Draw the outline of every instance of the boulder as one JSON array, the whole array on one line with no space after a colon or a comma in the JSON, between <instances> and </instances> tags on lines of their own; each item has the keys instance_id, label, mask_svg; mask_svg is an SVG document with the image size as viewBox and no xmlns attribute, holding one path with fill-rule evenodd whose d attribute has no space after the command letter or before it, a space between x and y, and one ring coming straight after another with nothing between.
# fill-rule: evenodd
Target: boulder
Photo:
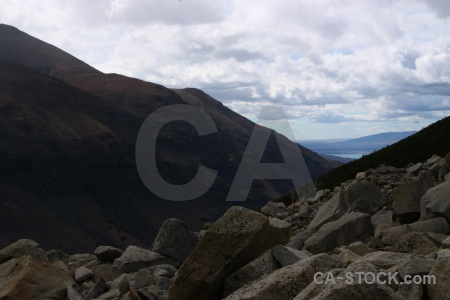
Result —
<instances>
[{"instance_id":1,"label":"boulder","mask_svg":"<svg viewBox=\"0 0 450 300\"><path fill-rule=\"evenodd\" d=\"M378 212L371 217L371 221L374 227L381 224L388 224L393 223L393 211L385 210L379 210Z\"/></svg>"},{"instance_id":2,"label":"boulder","mask_svg":"<svg viewBox=\"0 0 450 300\"><path fill-rule=\"evenodd\" d=\"M436 260L431 259L427 259L415 256L409 255L402 258L398 263L398 270L399 274L403 279L407 275L415 276L418 275L424 275L428 274L434 265Z\"/></svg>"},{"instance_id":3,"label":"boulder","mask_svg":"<svg viewBox=\"0 0 450 300\"><path fill-rule=\"evenodd\" d=\"M336 277L346 278L346 274L355 274L358 272L363 272L366 274L378 274L379 270L371 264L366 262L360 262L349 265L344 271L332 277L336 279L335 283L331 282L328 284L321 284L313 282L296 296L293 300L308 300L312 299L317 300L327 300L331 299L336 300L361 299L368 300L406 300L399 295L391 288L388 285L375 282L373 284L369 284L362 281L362 283L359 282L358 276L353 276L352 282L347 282L344 280L337 280Z\"/></svg>"},{"instance_id":4,"label":"boulder","mask_svg":"<svg viewBox=\"0 0 450 300\"><path fill-rule=\"evenodd\" d=\"M312 254L305 251L301 251L284 246L280 245L276 245L272 250L272 254L277 262L283 267L293 264L303 259L305 259L313 255L310 255Z\"/></svg>"},{"instance_id":5,"label":"boulder","mask_svg":"<svg viewBox=\"0 0 450 300\"><path fill-rule=\"evenodd\" d=\"M337 220L341 217L353 206L350 211L354 211L362 209L367 213L374 214L378 209L386 204L386 200L381 191L380 188L373 183L365 180L360 181L356 181L349 185L346 189L342 189L329 200L321 206L308 228L311 232L315 232L324 224Z\"/></svg>"},{"instance_id":6,"label":"boulder","mask_svg":"<svg viewBox=\"0 0 450 300\"><path fill-rule=\"evenodd\" d=\"M94 274L92 271L83 266L81 266L75 270L74 274L74 278L77 283L81 283L86 280L92 277Z\"/></svg>"},{"instance_id":7,"label":"boulder","mask_svg":"<svg viewBox=\"0 0 450 300\"><path fill-rule=\"evenodd\" d=\"M117 278L110 282L108 282L108 288L111 290L115 289L120 291L123 295L124 294L129 291L130 287L130 277L133 275L127 274L122 274ZM135 274L139 273L139 271L136 273Z\"/></svg>"},{"instance_id":8,"label":"boulder","mask_svg":"<svg viewBox=\"0 0 450 300\"><path fill-rule=\"evenodd\" d=\"M74 287L68 286L67 289L67 296L66 300L84 300L83 298L78 291L73 288Z\"/></svg>"},{"instance_id":9,"label":"boulder","mask_svg":"<svg viewBox=\"0 0 450 300\"><path fill-rule=\"evenodd\" d=\"M67 268L63 268L59 263L51 264L35 260L33 256L22 256L19 258L13 258L2 264L0 270L0 299L56 299L65 300L67 292L67 286L71 286L74 282Z\"/></svg>"},{"instance_id":10,"label":"boulder","mask_svg":"<svg viewBox=\"0 0 450 300\"><path fill-rule=\"evenodd\" d=\"M149 250L134 246L128 246L122 255L114 261L113 266L113 278L116 278L120 275L126 273L132 273L136 272L141 269L156 265L165 264L171 264L178 268L179 263L171 259L164 257L157 253Z\"/></svg>"},{"instance_id":11,"label":"boulder","mask_svg":"<svg viewBox=\"0 0 450 300\"><path fill-rule=\"evenodd\" d=\"M450 260L450 249L442 249L437 252L437 256L436 259L439 260Z\"/></svg>"},{"instance_id":12,"label":"boulder","mask_svg":"<svg viewBox=\"0 0 450 300\"><path fill-rule=\"evenodd\" d=\"M197 236L192 232L188 228L182 221L174 218L165 221L158 233L154 241L151 250L166 257L171 258L181 263L183 262L194 248L198 241Z\"/></svg>"},{"instance_id":13,"label":"boulder","mask_svg":"<svg viewBox=\"0 0 450 300\"><path fill-rule=\"evenodd\" d=\"M123 254L123 250L114 247L108 246L98 246L94 251L94 253L99 260L103 262L112 262Z\"/></svg>"},{"instance_id":14,"label":"boulder","mask_svg":"<svg viewBox=\"0 0 450 300\"><path fill-rule=\"evenodd\" d=\"M417 163L407 168L407 172L410 173L415 174L413 175L417 176L421 170L423 170L423 163Z\"/></svg>"},{"instance_id":15,"label":"boulder","mask_svg":"<svg viewBox=\"0 0 450 300\"><path fill-rule=\"evenodd\" d=\"M448 236L442 243L441 247L444 249L450 249L450 236Z\"/></svg>"},{"instance_id":16,"label":"boulder","mask_svg":"<svg viewBox=\"0 0 450 300\"><path fill-rule=\"evenodd\" d=\"M106 281L111 281L113 280L112 273L113 266L110 264L101 264L99 265L93 266L89 269L94 273L94 277L97 279L102 278Z\"/></svg>"},{"instance_id":17,"label":"boulder","mask_svg":"<svg viewBox=\"0 0 450 300\"><path fill-rule=\"evenodd\" d=\"M430 275L435 277L436 281L434 284L430 283L426 285L428 295L430 299L448 299L450 292L450 260L438 260L434 265L429 274Z\"/></svg>"},{"instance_id":18,"label":"boulder","mask_svg":"<svg viewBox=\"0 0 450 300\"><path fill-rule=\"evenodd\" d=\"M435 218L427 220L417 222L410 224L409 225L412 231L419 232L429 232L439 234L450 234L450 227L446 220L444 218L438 217L439 218Z\"/></svg>"},{"instance_id":19,"label":"boulder","mask_svg":"<svg viewBox=\"0 0 450 300\"><path fill-rule=\"evenodd\" d=\"M370 215L358 212L351 212L341 217L339 220L325 224L312 236L305 242L305 248L314 254L324 252L328 252L334 249L335 247L349 244L367 238L373 234L373 228L370 219Z\"/></svg>"},{"instance_id":20,"label":"boulder","mask_svg":"<svg viewBox=\"0 0 450 300\"><path fill-rule=\"evenodd\" d=\"M423 220L428 219L432 217L444 217L448 220L450 220L450 201L447 200L450 194L450 181L446 181L428 190L428 192L422 197L421 202L421 219Z\"/></svg>"},{"instance_id":21,"label":"boulder","mask_svg":"<svg viewBox=\"0 0 450 300\"><path fill-rule=\"evenodd\" d=\"M400 253L385 251L375 251L377 252L370 253L363 257L361 257L359 261L369 262L370 263L378 267L386 270L398 264L398 263L401 259L409 254Z\"/></svg>"},{"instance_id":22,"label":"boulder","mask_svg":"<svg viewBox=\"0 0 450 300\"><path fill-rule=\"evenodd\" d=\"M351 245L341 247L343 251L344 250L347 249L360 256L364 256L369 253L372 253L373 251L372 249L367 246L363 243L359 241L355 242L350 244Z\"/></svg>"},{"instance_id":23,"label":"boulder","mask_svg":"<svg viewBox=\"0 0 450 300\"><path fill-rule=\"evenodd\" d=\"M285 210L286 208L285 204L282 202L277 202L269 201L265 206L261 208L261 212L266 215L269 216L275 216L276 214L281 212Z\"/></svg>"},{"instance_id":24,"label":"boulder","mask_svg":"<svg viewBox=\"0 0 450 300\"><path fill-rule=\"evenodd\" d=\"M427 238L422 234L416 232L412 232L405 235L398 240L392 248L391 250L395 252L404 253L409 253L421 255L425 255L439 251L437 247L434 242Z\"/></svg>"},{"instance_id":25,"label":"boulder","mask_svg":"<svg viewBox=\"0 0 450 300\"><path fill-rule=\"evenodd\" d=\"M56 262L58 261L62 261L67 264L68 262L69 255L68 255L64 252L60 250L51 250L46 252L47 257L50 263Z\"/></svg>"},{"instance_id":26,"label":"boulder","mask_svg":"<svg viewBox=\"0 0 450 300\"><path fill-rule=\"evenodd\" d=\"M382 230L382 236L381 240L383 244L388 245L393 245L403 236L408 233L412 231L410 225L406 224L402 225L388 228Z\"/></svg>"},{"instance_id":27,"label":"boulder","mask_svg":"<svg viewBox=\"0 0 450 300\"><path fill-rule=\"evenodd\" d=\"M224 279L231 274L259 256L267 250L276 245L285 244L289 241L290 233L290 224L274 218L269 218L259 213L240 207L232 207L217 221L211 226L180 268L169 291L169 298L176 299L194 299L198 300L219 297L223 294L221 288Z\"/></svg>"},{"instance_id":28,"label":"boulder","mask_svg":"<svg viewBox=\"0 0 450 300\"><path fill-rule=\"evenodd\" d=\"M319 254L298 262L294 264L280 269L263 278L260 280L245 286L237 290L228 296L226 300L239 300L243 299L248 300L271 299L283 300L292 299L314 280L314 275L318 272L324 273L339 266L339 262L326 254Z\"/></svg>"},{"instance_id":29,"label":"boulder","mask_svg":"<svg viewBox=\"0 0 450 300\"><path fill-rule=\"evenodd\" d=\"M342 265L347 266L352 263L357 261L362 257L348 249L344 249L339 253L338 258Z\"/></svg>"},{"instance_id":30,"label":"boulder","mask_svg":"<svg viewBox=\"0 0 450 300\"><path fill-rule=\"evenodd\" d=\"M46 254L43 250L39 248L39 244L31 240L27 239L22 239L0 250L0 264L5 262L11 259L21 257L25 255L30 256L36 260L42 262L47 263L49 262L48 258Z\"/></svg>"},{"instance_id":31,"label":"boulder","mask_svg":"<svg viewBox=\"0 0 450 300\"><path fill-rule=\"evenodd\" d=\"M403 184L393 189L391 194L393 201L393 209L395 214L399 219L401 223L411 223L420 218L420 211L421 199L430 188L433 187L433 178L429 173L425 172L421 172L417 180L410 181Z\"/></svg>"},{"instance_id":32,"label":"boulder","mask_svg":"<svg viewBox=\"0 0 450 300\"><path fill-rule=\"evenodd\" d=\"M301 218L308 219L310 215L311 211L311 206L306 202L304 202L301 206L299 210L298 215Z\"/></svg>"},{"instance_id":33,"label":"boulder","mask_svg":"<svg viewBox=\"0 0 450 300\"><path fill-rule=\"evenodd\" d=\"M107 286L106 282L102 279L99 279L95 284L89 291L85 297L84 300L89 300L96 299L105 292L107 291Z\"/></svg>"},{"instance_id":34,"label":"boulder","mask_svg":"<svg viewBox=\"0 0 450 300\"><path fill-rule=\"evenodd\" d=\"M268 250L259 257L246 265L225 278L224 282L224 286L223 297L226 297L234 291L249 283L259 279L275 271L280 268L279 264L275 259L272 254L272 250Z\"/></svg>"}]
</instances>

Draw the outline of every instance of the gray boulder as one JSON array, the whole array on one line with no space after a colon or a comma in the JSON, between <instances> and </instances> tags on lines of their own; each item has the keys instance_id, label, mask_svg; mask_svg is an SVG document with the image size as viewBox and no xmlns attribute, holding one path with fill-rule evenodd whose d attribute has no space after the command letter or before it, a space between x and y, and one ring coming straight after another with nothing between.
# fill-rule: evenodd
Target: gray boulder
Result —
<instances>
[{"instance_id":1,"label":"gray boulder","mask_svg":"<svg viewBox=\"0 0 450 300\"><path fill-rule=\"evenodd\" d=\"M379 210L378 212L371 217L371 221L374 227L381 224L388 224L393 223L393 211L385 210Z\"/></svg>"},{"instance_id":2,"label":"gray boulder","mask_svg":"<svg viewBox=\"0 0 450 300\"><path fill-rule=\"evenodd\" d=\"M407 182L393 189L391 194L393 201L393 209L395 214L399 219L401 223L411 223L420 218L420 211L421 199L430 188L433 187L433 178L429 173L425 172L421 172L417 180Z\"/></svg>"},{"instance_id":3,"label":"gray boulder","mask_svg":"<svg viewBox=\"0 0 450 300\"><path fill-rule=\"evenodd\" d=\"M423 220L428 219L432 217L444 217L448 220L450 220L450 203L449 199L450 191L450 181L446 181L428 190L428 192L422 197L421 202L421 219Z\"/></svg>"},{"instance_id":4,"label":"gray boulder","mask_svg":"<svg viewBox=\"0 0 450 300\"><path fill-rule=\"evenodd\" d=\"M258 281L240 288L228 296L225 300L239 300L243 299L250 300L271 299L284 300L292 299L314 280L314 275L318 272L324 273L335 268L339 267L339 262L335 259L325 254L320 254L300 261L295 264L282 268L274 272Z\"/></svg>"},{"instance_id":5,"label":"gray boulder","mask_svg":"<svg viewBox=\"0 0 450 300\"><path fill-rule=\"evenodd\" d=\"M158 233L154 241L151 250L166 257L171 258L181 263L183 262L194 248L198 241L197 236L192 232L188 228L182 221L174 218L165 221Z\"/></svg>"},{"instance_id":6,"label":"gray boulder","mask_svg":"<svg viewBox=\"0 0 450 300\"><path fill-rule=\"evenodd\" d=\"M30 256L34 259L41 262L50 263L46 254L43 250L39 248L39 244L31 240L27 239L22 239L0 250L0 264L5 262L11 259L21 257L25 255Z\"/></svg>"},{"instance_id":7,"label":"gray boulder","mask_svg":"<svg viewBox=\"0 0 450 300\"><path fill-rule=\"evenodd\" d=\"M386 200L381 191L380 188L373 183L365 180L360 181L356 181L349 185L346 189L342 189L328 201L320 207L318 211L308 228L311 232L315 232L324 224L337 220L347 212L352 211L363 211L370 214L374 214L380 208L386 204Z\"/></svg>"},{"instance_id":8,"label":"gray boulder","mask_svg":"<svg viewBox=\"0 0 450 300\"><path fill-rule=\"evenodd\" d=\"M415 174L413 175L418 175L421 170L423 170L423 163L417 163L407 168L407 172L410 173Z\"/></svg>"},{"instance_id":9,"label":"gray boulder","mask_svg":"<svg viewBox=\"0 0 450 300\"><path fill-rule=\"evenodd\" d=\"M428 220L421 221L410 224L409 225L412 230L412 231L419 232L429 232L439 234L450 234L450 227L446 220L447 219L445 219L441 217L437 217L439 218L435 218Z\"/></svg>"},{"instance_id":10,"label":"gray boulder","mask_svg":"<svg viewBox=\"0 0 450 300\"><path fill-rule=\"evenodd\" d=\"M444 249L450 249L450 236L448 236L442 243L441 247Z\"/></svg>"},{"instance_id":11,"label":"gray boulder","mask_svg":"<svg viewBox=\"0 0 450 300\"><path fill-rule=\"evenodd\" d=\"M424 275L428 274L434 265L436 260L431 259L427 259L415 256L409 255L400 259L398 263L398 270L399 274L403 279L407 275L413 276L420 275Z\"/></svg>"},{"instance_id":12,"label":"gray boulder","mask_svg":"<svg viewBox=\"0 0 450 300\"><path fill-rule=\"evenodd\" d=\"M450 260L437 260L430 272L429 275L435 276L437 282L427 284L427 289L428 295L430 299L448 299L450 292Z\"/></svg>"},{"instance_id":13,"label":"gray boulder","mask_svg":"<svg viewBox=\"0 0 450 300\"><path fill-rule=\"evenodd\" d=\"M157 253L149 250L134 246L128 246L122 255L114 261L113 266L113 277L116 278L120 275L126 273L132 273L136 272L141 269L156 265L165 264L171 264L178 268L179 263L171 259L164 257Z\"/></svg>"},{"instance_id":14,"label":"gray boulder","mask_svg":"<svg viewBox=\"0 0 450 300\"><path fill-rule=\"evenodd\" d=\"M373 228L370 220L371 216L370 215L358 212L350 212L339 219L339 220L325 224L312 236L305 242L305 248L314 254L324 252L328 252L334 249L335 247L349 244L367 238L373 234Z\"/></svg>"},{"instance_id":15,"label":"gray boulder","mask_svg":"<svg viewBox=\"0 0 450 300\"><path fill-rule=\"evenodd\" d=\"M81 283L86 280L92 277L93 277L94 273L90 270L83 266L81 266L75 270L74 274L74 278L77 283Z\"/></svg>"},{"instance_id":16,"label":"gray boulder","mask_svg":"<svg viewBox=\"0 0 450 300\"><path fill-rule=\"evenodd\" d=\"M360 261L368 262L378 267L386 270L392 267L397 265L401 259L405 257L410 255L411 254L400 253L385 251L375 251L377 252L370 253L360 258L359 261Z\"/></svg>"},{"instance_id":17,"label":"gray boulder","mask_svg":"<svg viewBox=\"0 0 450 300\"><path fill-rule=\"evenodd\" d=\"M393 245L403 236L408 233L412 232L410 225L406 224L404 224L404 225L392 227L387 228L382 230L381 239L382 243L386 245Z\"/></svg>"},{"instance_id":18,"label":"gray boulder","mask_svg":"<svg viewBox=\"0 0 450 300\"><path fill-rule=\"evenodd\" d=\"M303 259L309 258L312 254L306 251L301 251L284 246L280 245L276 245L272 250L272 254L278 263L283 267L293 264Z\"/></svg>"},{"instance_id":19,"label":"gray boulder","mask_svg":"<svg viewBox=\"0 0 450 300\"><path fill-rule=\"evenodd\" d=\"M290 233L290 224L274 218L269 218L259 213L240 207L232 207L217 221L212 225L180 268L169 291L169 298L176 299L192 299L199 300L217 297L222 294L221 287L223 280L231 274L259 256L267 250L278 244L285 244L289 241Z\"/></svg>"},{"instance_id":20,"label":"gray boulder","mask_svg":"<svg viewBox=\"0 0 450 300\"><path fill-rule=\"evenodd\" d=\"M275 216L276 214L281 212L285 210L286 207L284 203L280 202L277 202L269 201L265 206L261 208L261 212L266 215L269 216Z\"/></svg>"},{"instance_id":21,"label":"gray boulder","mask_svg":"<svg viewBox=\"0 0 450 300\"><path fill-rule=\"evenodd\" d=\"M377 283L370 284L363 282L359 283L357 275L353 277L353 282L347 282L344 280L336 280L336 283L324 284L312 283L294 298L294 300L308 300L312 299L317 300L327 300L331 299L336 300L361 299L368 300L406 300L402 296L398 295L392 288L385 284ZM363 272L373 274L378 274L379 270L373 265L367 262L359 262L350 265L343 271L335 275L334 278L340 277L345 279L347 274L356 274L356 272Z\"/></svg>"},{"instance_id":22,"label":"gray boulder","mask_svg":"<svg viewBox=\"0 0 450 300\"><path fill-rule=\"evenodd\" d=\"M94 251L94 253L100 261L105 262L112 262L123 254L123 250L114 247L108 246L98 246Z\"/></svg>"},{"instance_id":23,"label":"gray boulder","mask_svg":"<svg viewBox=\"0 0 450 300\"><path fill-rule=\"evenodd\" d=\"M438 247L436 246L434 242L429 239L423 234L415 232L411 232L401 237L394 245L391 250L395 252L404 253L409 253L421 255L427 255L438 251Z\"/></svg>"},{"instance_id":24,"label":"gray boulder","mask_svg":"<svg viewBox=\"0 0 450 300\"><path fill-rule=\"evenodd\" d=\"M224 286L223 297L226 297L234 291L249 283L260 279L265 276L270 274L280 268L279 263L275 259L272 254L272 250L268 250L259 257L246 265L225 278L224 282Z\"/></svg>"}]
</instances>

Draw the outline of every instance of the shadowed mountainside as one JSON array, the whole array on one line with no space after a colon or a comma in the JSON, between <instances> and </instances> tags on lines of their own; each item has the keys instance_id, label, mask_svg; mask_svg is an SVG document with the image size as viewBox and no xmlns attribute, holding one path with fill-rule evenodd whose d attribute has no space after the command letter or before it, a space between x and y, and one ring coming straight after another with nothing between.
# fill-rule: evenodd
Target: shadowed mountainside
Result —
<instances>
[{"instance_id":1,"label":"shadowed mountainside","mask_svg":"<svg viewBox=\"0 0 450 300\"><path fill-rule=\"evenodd\" d=\"M70 252L92 250L96 244L127 245L149 245L164 220L173 217L181 219L194 228L199 228L204 222L216 219L234 203L224 201L255 124L230 110L214 99L197 89L170 90L160 85L116 74L104 74L65 52L7 25L0 25L0 171L0 247L20 238L31 238L48 248L59 248ZM155 110L170 104L191 104L204 109L216 122L218 133L199 137L192 126L184 122L174 122L165 126L158 136L157 149L157 165L162 177L169 182L179 184L189 182L195 175L200 164L218 171L218 176L212 188L200 198L186 202L173 202L159 199L144 186L137 173L135 161L135 146L137 134L146 117ZM270 199L293 191L291 180L255 181L247 201L241 205L258 210ZM338 165L301 146L305 162L314 179ZM280 160L279 149L273 135L267 146L264 159L274 162Z\"/></svg>"}]
</instances>

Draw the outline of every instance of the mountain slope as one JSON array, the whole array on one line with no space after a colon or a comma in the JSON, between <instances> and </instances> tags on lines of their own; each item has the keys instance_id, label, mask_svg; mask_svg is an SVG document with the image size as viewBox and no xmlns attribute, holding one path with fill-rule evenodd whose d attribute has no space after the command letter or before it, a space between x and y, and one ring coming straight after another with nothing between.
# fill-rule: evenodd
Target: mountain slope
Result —
<instances>
[{"instance_id":1,"label":"mountain slope","mask_svg":"<svg viewBox=\"0 0 450 300\"><path fill-rule=\"evenodd\" d=\"M255 124L225 107L218 101L197 89L170 90L160 85L116 74L104 74L54 46L38 40L10 26L0 24L0 166L0 194L8 213L0 215L0 224L8 224L0 232L0 247L20 238L32 238L44 245L70 251L85 251L100 243L124 246L131 243L149 245L164 220L171 217L179 218L195 228L222 215L234 203L224 202ZM174 122L162 128L157 141L157 165L162 177L167 181L178 184L188 182L196 175L199 164L219 171L218 177L210 190L196 200L184 202L173 202L158 198L145 187L137 172L135 160L135 145L138 132L146 117L154 111L169 104L190 104L203 108L216 122L218 133L200 137L192 127L182 122ZM246 202L238 204L257 210L270 199L292 192L293 187L290 180L273 180L255 183ZM306 165L315 179L337 165L301 146ZM265 151L265 159L272 161L279 159L279 150L273 135ZM60 228L66 228L65 235L56 234ZM44 211L49 217L43 219ZM36 211L29 207L40 207Z\"/></svg>"},{"instance_id":2,"label":"mountain slope","mask_svg":"<svg viewBox=\"0 0 450 300\"><path fill-rule=\"evenodd\" d=\"M405 167L410 163L415 163L425 161L433 155L445 156L450 150L450 117L447 117L434 123L414 134L394 144L354 161L348 163L325 174L318 179L318 187L322 189L327 188L332 188L347 180L353 178L361 170L366 170L377 167L382 164L397 167Z\"/></svg>"}]
</instances>

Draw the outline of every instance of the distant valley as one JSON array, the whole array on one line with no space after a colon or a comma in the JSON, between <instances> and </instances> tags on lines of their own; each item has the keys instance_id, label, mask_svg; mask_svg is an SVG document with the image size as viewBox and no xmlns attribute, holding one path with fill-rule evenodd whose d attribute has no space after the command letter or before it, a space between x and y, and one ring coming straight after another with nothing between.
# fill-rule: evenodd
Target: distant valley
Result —
<instances>
[{"instance_id":1,"label":"distant valley","mask_svg":"<svg viewBox=\"0 0 450 300\"><path fill-rule=\"evenodd\" d=\"M363 155L369 154L373 152L395 143L416 133L416 131L406 131L404 132L389 132L376 134L353 139L329 139L307 140L297 141L301 144L328 159L336 160L340 162L345 163L359 158Z\"/></svg>"}]
</instances>

